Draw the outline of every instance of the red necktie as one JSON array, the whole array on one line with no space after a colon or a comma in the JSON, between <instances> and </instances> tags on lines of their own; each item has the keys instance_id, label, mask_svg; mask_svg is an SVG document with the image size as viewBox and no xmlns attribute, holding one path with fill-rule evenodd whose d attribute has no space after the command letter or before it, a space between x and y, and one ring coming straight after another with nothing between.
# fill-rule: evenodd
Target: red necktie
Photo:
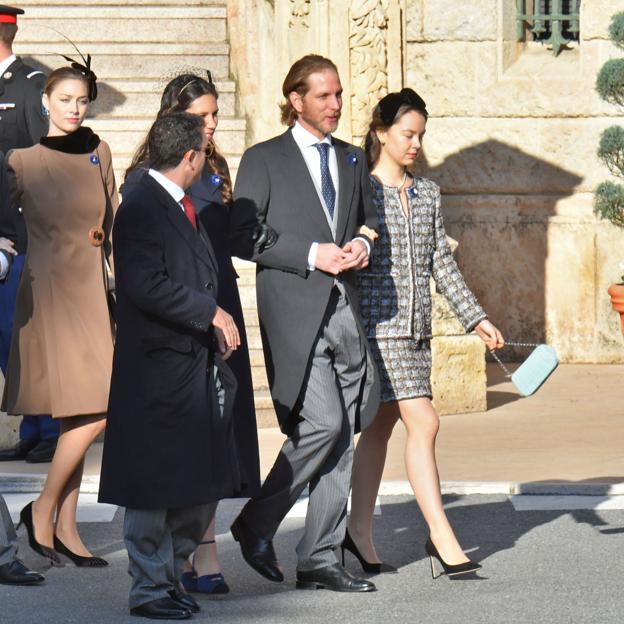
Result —
<instances>
[{"instance_id":1,"label":"red necktie","mask_svg":"<svg viewBox=\"0 0 624 624\"><path fill-rule=\"evenodd\" d=\"M194 229L197 230L197 226L195 210L192 201L188 195L184 195L181 201L185 214L189 220Z\"/></svg>"}]
</instances>

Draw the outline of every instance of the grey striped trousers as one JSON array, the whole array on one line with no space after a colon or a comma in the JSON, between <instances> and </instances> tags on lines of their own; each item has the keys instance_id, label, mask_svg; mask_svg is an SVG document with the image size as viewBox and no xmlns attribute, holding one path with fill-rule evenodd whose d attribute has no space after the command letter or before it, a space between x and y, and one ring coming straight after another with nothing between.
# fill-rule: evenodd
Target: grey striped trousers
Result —
<instances>
[{"instance_id":1,"label":"grey striped trousers","mask_svg":"<svg viewBox=\"0 0 624 624\"><path fill-rule=\"evenodd\" d=\"M346 510L350 484L353 455L353 442L355 415L366 369L366 352L350 307L344 295L334 287L315 346L309 374L303 389L300 415L302 419L284 443L273 467L263 485L258 497L248 502L242 513L245 522L259 535L267 539L272 539L280 523L308 484L310 494L304 534L297 547L298 570L320 569L337 562L334 550L343 542L346 526Z\"/></svg>"}]
</instances>

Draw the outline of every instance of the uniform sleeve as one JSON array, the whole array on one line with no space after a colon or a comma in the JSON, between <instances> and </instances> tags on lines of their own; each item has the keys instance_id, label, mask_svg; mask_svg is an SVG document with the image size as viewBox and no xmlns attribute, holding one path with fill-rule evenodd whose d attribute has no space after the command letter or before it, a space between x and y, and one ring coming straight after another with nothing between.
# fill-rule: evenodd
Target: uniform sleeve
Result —
<instances>
[{"instance_id":1,"label":"uniform sleeve","mask_svg":"<svg viewBox=\"0 0 624 624\"><path fill-rule=\"evenodd\" d=\"M48 131L48 117L44 113L42 98L46 77L41 73L37 73L30 78L26 78L25 111L25 117L27 130L33 144L38 143L41 137L45 136Z\"/></svg>"},{"instance_id":2,"label":"uniform sleeve","mask_svg":"<svg viewBox=\"0 0 624 624\"><path fill-rule=\"evenodd\" d=\"M435 194L434 229L435 247L432 264L432 274L439 292L446 298L458 319L467 332L471 331L479 322L488 317L466 284L453 256L445 231L441 210L441 198L440 189L436 185Z\"/></svg>"},{"instance_id":3,"label":"uniform sleeve","mask_svg":"<svg viewBox=\"0 0 624 624\"><path fill-rule=\"evenodd\" d=\"M270 180L268 171L261 150L251 148L245 152L239 167L235 189L233 210L239 214L237 218L250 221L254 217L261 223L267 223L270 201ZM308 253L313 242L312 238L291 232L284 232L276 231L278 238L274 245L258 253L254 253L251 259L261 265L289 272L296 273L303 277L307 276L308 270Z\"/></svg>"},{"instance_id":4,"label":"uniform sleeve","mask_svg":"<svg viewBox=\"0 0 624 624\"><path fill-rule=\"evenodd\" d=\"M0 200L0 235L15 242L17 238L16 224L19 217L19 208L22 192L22 162L18 151L14 151L9 152L4 162L0 176L2 179L2 196Z\"/></svg>"},{"instance_id":5,"label":"uniform sleeve","mask_svg":"<svg viewBox=\"0 0 624 624\"><path fill-rule=\"evenodd\" d=\"M8 238L13 241L15 236L14 227L10 227L10 223L4 223L4 219L8 217L9 203L10 198L8 184L8 177L6 172L4 155L0 151L0 237ZM10 268L12 261L12 255L0 249L0 281L4 280Z\"/></svg>"}]
</instances>

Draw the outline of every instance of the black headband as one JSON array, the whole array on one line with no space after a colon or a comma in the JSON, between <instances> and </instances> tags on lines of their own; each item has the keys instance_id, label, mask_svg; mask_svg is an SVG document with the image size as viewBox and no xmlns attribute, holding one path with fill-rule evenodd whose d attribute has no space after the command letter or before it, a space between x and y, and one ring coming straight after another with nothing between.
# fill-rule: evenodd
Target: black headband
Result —
<instances>
[{"instance_id":1,"label":"black headband","mask_svg":"<svg viewBox=\"0 0 624 624\"><path fill-rule=\"evenodd\" d=\"M412 107L423 114L427 119L428 115L425 101L413 90L409 88L405 88L398 92L390 93L380 100L376 107L376 111L386 127L393 125L397 114L400 108L405 105Z\"/></svg>"}]
</instances>

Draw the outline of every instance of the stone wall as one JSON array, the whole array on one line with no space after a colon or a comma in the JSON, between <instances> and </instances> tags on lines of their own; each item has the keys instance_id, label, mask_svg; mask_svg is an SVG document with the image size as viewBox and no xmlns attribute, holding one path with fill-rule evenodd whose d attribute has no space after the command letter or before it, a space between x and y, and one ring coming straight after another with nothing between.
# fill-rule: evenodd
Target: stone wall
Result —
<instances>
[{"instance_id":1,"label":"stone wall","mask_svg":"<svg viewBox=\"0 0 624 624\"><path fill-rule=\"evenodd\" d=\"M606 287L619 276L617 264L624 259L624 231L594 218L592 211L593 189L609 174L594 156L601 131L613 123L624 123L621 111L602 102L594 91L595 76L606 59L623 53L608 42L607 30L611 14L624 8L624 0L594 0L581 3L581 41L555 58L542 44L516 41L515 1L509 0L346 0L337 3L326 0L230 0L228 6L231 41L246 40L247 46L232 46L232 65L241 93L241 106L248 119L248 144L280 132L277 105L281 98L281 83L290 64L308 51L329 55L338 65L345 90L345 107L338 135L348 140L360 137L373 102L387 92L408 84L423 95L431 113L424 153L418 171L440 183L444 196L444 213L449 234L459 241L458 260L470 286L509 339L528 341L550 341L566 362L623 362L624 352L616 314L611 312Z\"/></svg>"},{"instance_id":2,"label":"stone wall","mask_svg":"<svg viewBox=\"0 0 624 624\"><path fill-rule=\"evenodd\" d=\"M624 8L623 1L596 0L581 3L581 41L555 58L542 44L515 42L515 3L511 0L472 0L460 3L450 0L408 0L406 7L405 83L419 91L427 101L431 117L420 171L442 185L447 232L459 241L458 260L467 280L491 316L509 339L528 341L548 340L568 362L622 362L624 353L616 314L611 312L606 287L618 278L617 264L624 259L624 231L594 218L592 211L593 189L609 174L594 156L601 130L614 123L624 123L621 112L601 101L593 89L597 73L606 59L621 54L606 38L611 14Z\"/></svg>"}]
</instances>

